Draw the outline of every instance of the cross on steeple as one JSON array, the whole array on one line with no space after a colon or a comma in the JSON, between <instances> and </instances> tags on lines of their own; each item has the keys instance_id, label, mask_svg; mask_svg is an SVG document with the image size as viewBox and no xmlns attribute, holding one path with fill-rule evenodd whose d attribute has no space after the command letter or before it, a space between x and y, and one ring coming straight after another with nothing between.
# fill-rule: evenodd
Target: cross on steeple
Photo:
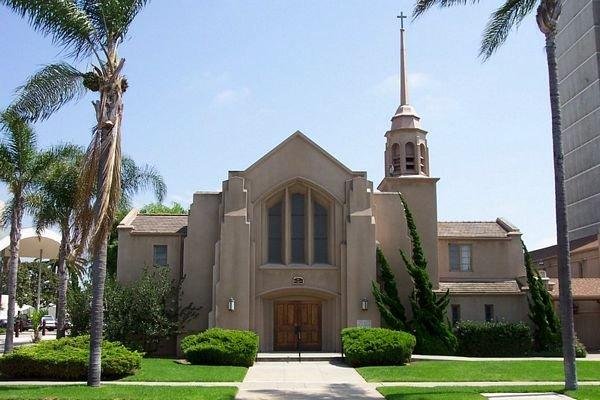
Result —
<instances>
[{"instance_id":1,"label":"cross on steeple","mask_svg":"<svg viewBox=\"0 0 600 400\"><path fill-rule=\"evenodd\" d=\"M404 29L404 19L409 17L405 15L404 15L402 11L397 17L399 20L400 18L401 28L402 29Z\"/></svg>"},{"instance_id":2,"label":"cross on steeple","mask_svg":"<svg viewBox=\"0 0 600 400\"><path fill-rule=\"evenodd\" d=\"M402 11L397 17L401 21L400 38L400 105L408 105L408 86L406 66L406 54L404 38L405 31L404 26L404 19L408 18Z\"/></svg>"}]
</instances>

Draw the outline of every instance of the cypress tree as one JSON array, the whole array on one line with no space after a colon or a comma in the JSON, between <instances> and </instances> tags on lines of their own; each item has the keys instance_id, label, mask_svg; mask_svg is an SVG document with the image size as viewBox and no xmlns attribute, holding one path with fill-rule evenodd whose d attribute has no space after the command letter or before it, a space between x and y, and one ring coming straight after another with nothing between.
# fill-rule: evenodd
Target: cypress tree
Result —
<instances>
[{"instance_id":1,"label":"cypress tree","mask_svg":"<svg viewBox=\"0 0 600 400\"><path fill-rule=\"evenodd\" d=\"M386 326L394 330L407 330L405 310L399 298L395 277L384 254L379 246L376 253L376 260L378 269L381 275L381 282L379 286L376 282L372 282L372 292L375 298L381 316Z\"/></svg>"},{"instance_id":2,"label":"cypress tree","mask_svg":"<svg viewBox=\"0 0 600 400\"><path fill-rule=\"evenodd\" d=\"M446 310L450 300L448 291L440 297L435 293L427 271L427 263L413 217L404 198L399 194L404 210L412 246L412 255L410 259L400 248L400 253L404 263L413 282L413 290L410 296L410 301L413 315L413 319L410 324L417 339L415 352L422 354L453 354L457 344L457 340L446 317Z\"/></svg>"},{"instance_id":3,"label":"cypress tree","mask_svg":"<svg viewBox=\"0 0 600 400\"><path fill-rule=\"evenodd\" d=\"M552 299L540 275L538 270L533 267L530 255L524 243L522 242L524 254L526 272L529 289L528 303L529 309L529 317L534 325L534 331L533 335L534 339L535 349L540 352L553 351L561 347L561 341L560 322L554 310Z\"/></svg>"}]
</instances>

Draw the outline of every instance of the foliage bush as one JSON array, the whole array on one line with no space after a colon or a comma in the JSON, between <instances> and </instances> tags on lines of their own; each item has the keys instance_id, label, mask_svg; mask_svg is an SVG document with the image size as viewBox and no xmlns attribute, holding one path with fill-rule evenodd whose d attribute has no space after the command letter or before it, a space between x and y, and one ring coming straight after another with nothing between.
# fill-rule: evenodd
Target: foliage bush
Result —
<instances>
[{"instance_id":1,"label":"foliage bush","mask_svg":"<svg viewBox=\"0 0 600 400\"><path fill-rule=\"evenodd\" d=\"M250 366L254 363L258 350L259 341L258 337L254 332L238 330L229 330L217 328L212 328L198 334L188 336L182 340L181 349L188 361L193 364L221 365Z\"/></svg>"},{"instance_id":2,"label":"foliage bush","mask_svg":"<svg viewBox=\"0 0 600 400\"><path fill-rule=\"evenodd\" d=\"M533 354L537 356L550 357L563 357L562 348L562 342L557 342L552 350L541 351L537 351ZM576 336L575 341L575 353L577 358L585 358L587 355L587 350L584 344L580 342Z\"/></svg>"},{"instance_id":3,"label":"foliage bush","mask_svg":"<svg viewBox=\"0 0 600 400\"><path fill-rule=\"evenodd\" d=\"M511 323L505 322L486 322L462 321L457 324L455 328L455 334L458 340L457 354L462 356L483 357L515 357L528 355L532 351L533 341L531 330L529 326L522 322Z\"/></svg>"},{"instance_id":4,"label":"foliage bush","mask_svg":"<svg viewBox=\"0 0 600 400\"><path fill-rule=\"evenodd\" d=\"M342 344L346 360L350 365L354 367L374 365L401 365L409 362L416 343L415 337L407 332L398 331L382 328L347 328L342 331Z\"/></svg>"},{"instance_id":5,"label":"foliage bush","mask_svg":"<svg viewBox=\"0 0 600 400\"><path fill-rule=\"evenodd\" d=\"M79 336L41 342L35 345L18 347L12 352L0 358L0 374L5 377L16 379L46 379L70 381L86 379L89 353L89 336ZM136 370L140 368L142 357L141 353L129 350L119 343L115 342L104 341L102 345L102 379L115 379L134 374Z\"/></svg>"}]
</instances>

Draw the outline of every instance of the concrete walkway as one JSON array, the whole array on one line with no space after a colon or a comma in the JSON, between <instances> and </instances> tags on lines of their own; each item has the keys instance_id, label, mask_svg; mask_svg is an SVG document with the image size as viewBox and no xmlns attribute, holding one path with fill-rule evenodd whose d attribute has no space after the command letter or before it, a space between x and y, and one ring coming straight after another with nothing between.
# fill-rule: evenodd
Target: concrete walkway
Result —
<instances>
[{"instance_id":1,"label":"concrete walkway","mask_svg":"<svg viewBox=\"0 0 600 400\"><path fill-rule=\"evenodd\" d=\"M376 390L374 385L369 384L352 368L342 363L322 361L309 361L303 362L291 361L289 362L257 362L249 370L243 382L240 386L236 399L240 400L275 399L298 400L321 399L333 400L338 399L361 399L372 400L385 398Z\"/></svg>"}]
</instances>

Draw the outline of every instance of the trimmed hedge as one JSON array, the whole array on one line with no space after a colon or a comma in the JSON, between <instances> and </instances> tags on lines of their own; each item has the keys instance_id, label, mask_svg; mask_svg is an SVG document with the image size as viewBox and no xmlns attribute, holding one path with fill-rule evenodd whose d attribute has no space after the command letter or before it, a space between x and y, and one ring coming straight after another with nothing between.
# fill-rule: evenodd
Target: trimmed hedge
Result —
<instances>
[{"instance_id":1,"label":"trimmed hedge","mask_svg":"<svg viewBox=\"0 0 600 400\"><path fill-rule=\"evenodd\" d=\"M342 344L346 360L350 365L354 367L374 365L401 365L409 362L416 343L415 337L407 332L395 331L383 328L347 328L342 331Z\"/></svg>"},{"instance_id":2,"label":"trimmed hedge","mask_svg":"<svg viewBox=\"0 0 600 400\"><path fill-rule=\"evenodd\" d=\"M12 352L0 358L0 374L5 377L20 379L41 379L70 381L75 380L86 380L89 354L89 336L80 336L78 337L70 337L49 341L45 341L29 346L24 346L17 348ZM134 374L140 367L143 354L129 350L118 342L103 341L102 348L102 379L115 379Z\"/></svg>"},{"instance_id":3,"label":"trimmed hedge","mask_svg":"<svg viewBox=\"0 0 600 400\"><path fill-rule=\"evenodd\" d=\"M532 350L532 336L530 327L526 324L522 322L511 323L503 322L486 322L464 321L458 323L455 328L455 334L458 340L457 354L462 356L481 357L515 357L528 355Z\"/></svg>"},{"instance_id":4,"label":"trimmed hedge","mask_svg":"<svg viewBox=\"0 0 600 400\"><path fill-rule=\"evenodd\" d=\"M212 328L198 334L185 337L181 343L181 349L184 354L186 359L192 364L220 365L244 366L248 367L253 365L255 359L258 352L259 339L255 333L250 331L234 330L230 330L218 328Z\"/></svg>"}]
</instances>

